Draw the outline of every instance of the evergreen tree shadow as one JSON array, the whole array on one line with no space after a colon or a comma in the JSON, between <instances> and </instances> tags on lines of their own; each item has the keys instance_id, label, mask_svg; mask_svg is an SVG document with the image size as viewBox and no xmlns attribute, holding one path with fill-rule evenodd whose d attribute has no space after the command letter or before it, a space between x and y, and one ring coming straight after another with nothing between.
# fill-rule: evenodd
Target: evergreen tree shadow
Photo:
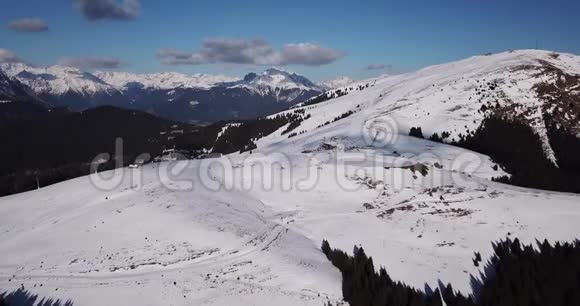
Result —
<instances>
[{"instance_id":1,"label":"evergreen tree shadow","mask_svg":"<svg viewBox=\"0 0 580 306\"><path fill-rule=\"evenodd\" d=\"M59 299L45 298L40 298L38 294L34 294L25 289L22 288L9 292L0 293L0 306L73 306L72 300L63 301Z\"/></svg>"},{"instance_id":2,"label":"evergreen tree shadow","mask_svg":"<svg viewBox=\"0 0 580 306\"><path fill-rule=\"evenodd\" d=\"M490 257L479 271L478 275L470 274L470 286L472 290L471 296L476 302L483 292L487 284L496 277L497 273L496 271L497 265L500 259L496 253L494 253L491 258ZM493 249L496 250L499 243L495 242L492 242Z\"/></svg>"},{"instance_id":3,"label":"evergreen tree shadow","mask_svg":"<svg viewBox=\"0 0 580 306\"><path fill-rule=\"evenodd\" d=\"M373 306L378 305L401 306L537 306L580 306L580 241L550 244L547 240L536 242L536 246L521 244L518 238L502 240L492 244L494 253L480 269L479 275L469 275L473 294L465 296L450 285L439 281L437 287L431 287L426 283L422 292L402 282L393 280L382 266L377 273L374 267L372 257L367 256L362 247L355 247L352 256L338 249L332 249L328 241L324 240L321 249L330 261L342 272L343 280L342 288L344 300L352 306ZM475 252L474 264L478 266L482 256Z\"/></svg>"}]
</instances>

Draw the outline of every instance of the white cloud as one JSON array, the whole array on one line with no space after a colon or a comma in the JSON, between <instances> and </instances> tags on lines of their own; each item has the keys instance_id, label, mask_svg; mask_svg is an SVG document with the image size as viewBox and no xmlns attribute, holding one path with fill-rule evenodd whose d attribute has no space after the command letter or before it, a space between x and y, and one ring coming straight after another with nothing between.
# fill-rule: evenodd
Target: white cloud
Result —
<instances>
[{"instance_id":1,"label":"white cloud","mask_svg":"<svg viewBox=\"0 0 580 306\"><path fill-rule=\"evenodd\" d=\"M48 31L48 27L47 23L43 20L39 18L21 18L23 19L14 20L8 24L8 28L9 28L15 31L24 32L41 32Z\"/></svg>"},{"instance_id":2,"label":"white cloud","mask_svg":"<svg viewBox=\"0 0 580 306\"><path fill-rule=\"evenodd\" d=\"M187 52L174 49L163 49L159 50L157 55L163 63L171 65L192 65L222 63L265 65L289 65L293 64L313 66L318 66L328 64L337 60L343 56L341 52L312 43L308 43L286 44L281 50L277 50L267 41L260 39L244 40L246 39L211 39L204 41L201 49L193 52Z\"/></svg>"},{"instance_id":3,"label":"white cloud","mask_svg":"<svg viewBox=\"0 0 580 306\"><path fill-rule=\"evenodd\" d=\"M17 57L15 53L7 49L0 48L0 63L7 63L20 62L21 60Z\"/></svg>"},{"instance_id":4,"label":"white cloud","mask_svg":"<svg viewBox=\"0 0 580 306\"><path fill-rule=\"evenodd\" d=\"M282 60L281 64L301 64L305 65L316 66L328 64L342 57L343 54L333 49L327 48L311 43L299 43L297 44L289 44L285 45L282 51Z\"/></svg>"},{"instance_id":5,"label":"white cloud","mask_svg":"<svg viewBox=\"0 0 580 306\"><path fill-rule=\"evenodd\" d=\"M382 64L371 64L367 66L364 68L367 70L382 70L387 68L389 66Z\"/></svg>"},{"instance_id":6,"label":"white cloud","mask_svg":"<svg viewBox=\"0 0 580 306\"><path fill-rule=\"evenodd\" d=\"M58 60L59 65L74 67L81 69L118 69L126 65L120 60L115 58L105 57L65 57Z\"/></svg>"},{"instance_id":7,"label":"white cloud","mask_svg":"<svg viewBox=\"0 0 580 306\"><path fill-rule=\"evenodd\" d=\"M77 7L84 16L91 21L103 19L124 20L131 20L136 18L140 14L141 8L140 0L123 0L120 5L116 0L74 0Z\"/></svg>"}]
</instances>

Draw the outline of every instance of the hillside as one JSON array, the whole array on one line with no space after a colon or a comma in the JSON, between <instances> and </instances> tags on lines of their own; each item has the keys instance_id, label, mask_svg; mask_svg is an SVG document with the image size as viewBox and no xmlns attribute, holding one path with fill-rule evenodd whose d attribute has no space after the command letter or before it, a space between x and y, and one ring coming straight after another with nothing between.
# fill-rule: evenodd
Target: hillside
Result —
<instances>
[{"instance_id":1,"label":"hillside","mask_svg":"<svg viewBox=\"0 0 580 306\"><path fill-rule=\"evenodd\" d=\"M523 50L484 56L478 56L452 63L429 67L416 72L361 81L329 92L279 115L301 112L303 119L292 130L298 136L287 139L289 135L282 135L283 128L257 143L258 147L267 150L295 151L312 150L329 138L343 147L365 146L382 147L403 153L397 145L400 135L408 135L412 127L420 127L425 138L456 144L490 155L510 173L517 174L514 183L525 186L580 192L577 188L580 150L580 56L533 50ZM518 179L530 175L523 168L542 173L550 172L553 186L548 182ZM530 141L522 141L516 132L516 126L522 126L524 130L521 135L529 135ZM507 127L494 130L493 123L498 121ZM484 122L490 122L489 118L498 118L486 126Z\"/></svg>"},{"instance_id":2,"label":"hillside","mask_svg":"<svg viewBox=\"0 0 580 306\"><path fill-rule=\"evenodd\" d=\"M548 157L555 162L553 151L548 141L546 129L548 115L557 118L558 123L568 128L575 134L580 135L580 108L578 104L580 65L580 56L533 50L521 50L486 56L478 56L452 63L429 67L415 72L361 81L339 89L350 94L307 108L307 113L312 114L311 118L304 122L304 129L310 131L315 129L314 124L324 122L350 110L360 109L355 116L369 122L383 118L393 119L397 124L395 132L406 135L412 126L422 127L425 135L449 133L448 141L455 141L476 130L488 114L499 113L527 122L541 138ZM547 87L565 85L559 88L559 93L549 93ZM360 85L371 85L363 90L358 90ZM557 94L568 94L559 100Z\"/></svg>"},{"instance_id":3,"label":"hillside","mask_svg":"<svg viewBox=\"0 0 580 306\"><path fill-rule=\"evenodd\" d=\"M480 278L481 268L473 264L474 251L489 259L492 241L518 237L525 245L545 238L553 242L575 240L580 229L576 221L580 216L580 195L517 187L491 181L495 178L522 179L520 158L532 171L545 170L558 172L537 172L529 182L537 184L547 175L577 174L574 145L577 133L579 56L542 51L526 50L474 57L405 74L368 79L323 93L288 110L267 117L196 129L173 139L178 148L194 151L232 154L212 158L155 163L103 172L100 176L84 176L37 190L0 198L0 250L5 250L0 268L0 288L26 288L50 298L70 299L77 305L171 304L176 305L310 305L339 304L342 297L340 275L319 248L323 238L346 252L361 244L377 265L385 267L391 277L419 289L449 282L464 294L472 293L473 280ZM121 115L122 128L133 126ZM570 148L570 154L562 155L562 147Z\"/></svg>"},{"instance_id":4,"label":"hillside","mask_svg":"<svg viewBox=\"0 0 580 306\"><path fill-rule=\"evenodd\" d=\"M123 144L119 162L125 166L134 162L136 158L142 154L149 154L151 159L156 156L160 156L164 148L168 147L172 138L179 134L196 130L195 126L163 120L149 114L106 106L93 109L83 112L71 112L60 109L45 109L34 104L22 102L0 104L0 136L3 140L3 148L0 152L0 183L0 195L29 190L37 187L36 177L40 186L44 186L64 180L88 174L90 163L101 153L111 154L110 162L102 164L102 169L115 167L116 138L122 139Z\"/></svg>"},{"instance_id":5,"label":"hillside","mask_svg":"<svg viewBox=\"0 0 580 306\"><path fill-rule=\"evenodd\" d=\"M574 222L580 215L577 196L514 188L486 180L493 172L488 161L472 174L451 171L452 163L444 162L441 169L430 166L425 174L411 166L429 162L429 157L402 157L382 148L339 152L322 150L315 154L294 153L262 155L256 152L238 157L156 164L101 175L125 178L115 188L103 190L94 188L89 177L82 177L34 191L0 199L0 249L5 250L0 268L0 287L10 289L23 286L47 297L70 299L77 305L120 305L130 303L189 305L193 304L222 305L231 303L261 305L321 305L329 300L335 303L341 298L341 276L318 248L324 237L346 251L360 244L375 258L375 263L386 267L392 277L420 288L427 282L435 287L439 279L452 282L457 289L468 293L470 276L479 273L472 263L473 252L477 251L487 258L491 241L506 237L518 237L528 244L535 239L570 240L576 237L578 229ZM400 140L409 146L454 160L473 154L461 149L404 136ZM361 152L384 157L379 162L360 160ZM160 174L172 168L180 171L168 182ZM281 176L260 175L259 166L265 166ZM231 166L225 174L220 165ZM337 164L336 159L355 163Z\"/></svg>"}]
</instances>

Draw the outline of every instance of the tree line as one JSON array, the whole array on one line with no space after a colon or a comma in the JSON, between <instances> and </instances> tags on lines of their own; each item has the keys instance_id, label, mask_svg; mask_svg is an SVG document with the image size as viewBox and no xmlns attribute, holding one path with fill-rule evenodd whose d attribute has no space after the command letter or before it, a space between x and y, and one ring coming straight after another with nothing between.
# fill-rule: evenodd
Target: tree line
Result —
<instances>
[{"instance_id":1,"label":"tree line","mask_svg":"<svg viewBox=\"0 0 580 306\"><path fill-rule=\"evenodd\" d=\"M436 132L428 140L454 145L490 156L493 161L501 165L503 169L512 175L493 178L494 181L530 188L558 191L580 193L580 139L572 132L546 117L548 141L554 153L555 162L548 158L539 135L527 124L517 120L498 115L493 115L485 118L477 129L464 135L460 134L458 140L446 142L446 139L451 135L447 132L443 132L440 137ZM408 135L420 138L425 138L420 127L412 127Z\"/></svg>"},{"instance_id":2,"label":"tree line","mask_svg":"<svg viewBox=\"0 0 580 306\"><path fill-rule=\"evenodd\" d=\"M424 291L419 290L391 278L383 266L376 272L372 258L367 256L363 248L355 247L352 256L339 249L332 249L328 241L324 240L321 249L326 256L342 273L342 286L343 298L352 306L440 306L444 305L451 306L567 306L580 305L580 241L577 240L571 243L557 243L552 245L547 241L537 242L537 246L522 245L518 239L506 239L493 244L494 253L480 273L479 277L472 276L471 283L473 294L466 296L454 290L451 284L433 290L429 288ZM473 263L482 261L477 252Z\"/></svg>"}]
</instances>

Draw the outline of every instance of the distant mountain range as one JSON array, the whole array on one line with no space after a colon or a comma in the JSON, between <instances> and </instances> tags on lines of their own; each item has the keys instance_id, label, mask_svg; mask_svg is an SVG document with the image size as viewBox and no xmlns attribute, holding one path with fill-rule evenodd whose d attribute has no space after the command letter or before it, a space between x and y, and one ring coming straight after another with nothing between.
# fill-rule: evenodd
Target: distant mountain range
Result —
<instances>
[{"instance_id":1,"label":"distant mountain range","mask_svg":"<svg viewBox=\"0 0 580 306\"><path fill-rule=\"evenodd\" d=\"M4 72L4 84L0 85L0 90L8 92L20 88L21 93L16 96L31 96L49 106L64 106L74 111L78 111L105 105L110 105L144 111L169 119L187 122L205 122L234 119L248 119L277 112L316 96L333 87L344 84L346 79L316 84L303 76L277 69L271 68L259 74L251 72L241 79L217 75L197 74L191 75L176 73L135 74L124 72L97 72L93 74L74 68L62 66L35 66L22 63L6 63L0 65L0 70ZM11 79L10 89L5 83Z\"/></svg>"}]
</instances>

